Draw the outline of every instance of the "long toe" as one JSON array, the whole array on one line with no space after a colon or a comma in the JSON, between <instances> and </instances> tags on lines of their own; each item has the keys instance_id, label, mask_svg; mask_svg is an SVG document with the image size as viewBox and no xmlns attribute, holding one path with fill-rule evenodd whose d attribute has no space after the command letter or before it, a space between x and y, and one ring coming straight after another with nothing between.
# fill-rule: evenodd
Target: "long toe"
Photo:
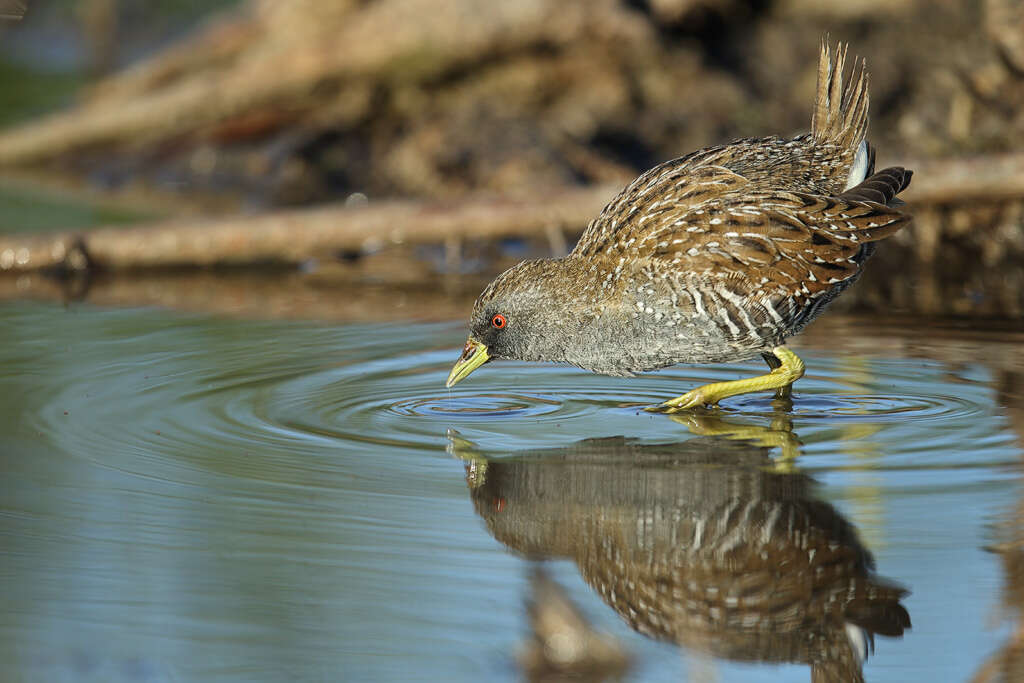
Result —
<instances>
[{"instance_id":1,"label":"long toe","mask_svg":"<svg viewBox=\"0 0 1024 683\"><path fill-rule=\"evenodd\" d=\"M659 412L672 413L679 412L702 406L710 402L705 396L703 391L699 389L694 389L679 397L665 402L658 406Z\"/></svg>"}]
</instances>

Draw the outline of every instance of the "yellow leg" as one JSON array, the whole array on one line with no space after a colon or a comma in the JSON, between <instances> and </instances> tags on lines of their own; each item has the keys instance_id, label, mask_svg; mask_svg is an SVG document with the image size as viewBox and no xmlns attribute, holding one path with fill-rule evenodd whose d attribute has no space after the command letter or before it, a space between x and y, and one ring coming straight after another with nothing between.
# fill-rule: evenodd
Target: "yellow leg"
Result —
<instances>
[{"instance_id":1,"label":"yellow leg","mask_svg":"<svg viewBox=\"0 0 1024 683\"><path fill-rule=\"evenodd\" d=\"M790 402L789 408L791 409L792 384L777 388L775 395L775 401L779 401ZM782 362L778 357L771 353L763 353L762 356L771 370L781 367Z\"/></svg>"},{"instance_id":2,"label":"yellow leg","mask_svg":"<svg viewBox=\"0 0 1024 683\"><path fill-rule=\"evenodd\" d=\"M771 351L779 363L777 367L773 367L769 373L752 378L708 384L694 389L679 397L665 402L655 409L664 412L676 412L704 405L714 405L723 399L737 395L774 389L778 390L777 397L788 397L788 390L791 384L804 375L804 362L785 346L778 346Z\"/></svg>"},{"instance_id":3,"label":"yellow leg","mask_svg":"<svg viewBox=\"0 0 1024 683\"><path fill-rule=\"evenodd\" d=\"M801 443L792 430L792 419L788 414L776 413L768 427L732 422L718 415L710 413L691 412L685 415L673 415L671 419L685 425L691 433L701 436L719 437L750 442L756 446L779 449L781 457L775 464L777 470L782 463L792 463L800 453Z\"/></svg>"}]
</instances>

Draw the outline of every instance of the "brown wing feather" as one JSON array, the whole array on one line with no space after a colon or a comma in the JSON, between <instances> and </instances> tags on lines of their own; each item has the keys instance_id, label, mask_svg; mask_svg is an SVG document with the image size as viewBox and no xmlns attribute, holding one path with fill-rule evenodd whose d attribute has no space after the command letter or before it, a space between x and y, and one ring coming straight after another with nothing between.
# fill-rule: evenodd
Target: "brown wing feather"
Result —
<instances>
[{"instance_id":1,"label":"brown wing feather","mask_svg":"<svg viewBox=\"0 0 1024 683\"><path fill-rule=\"evenodd\" d=\"M673 222L684 220L691 214L696 218L702 205L712 199L741 191L749 182L746 178L720 166L708 165L693 168L684 163L685 159L667 162L644 173L607 205L601 213L588 227L577 244L573 254L587 258L606 256L620 251L634 249L638 242L647 242L665 230L671 231Z\"/></svg>"},{"instance_id":2,"label":"brown wing feather","mask_svg":"<svg viewBox=\"0 0 1024 683\"><path fill-rule=\"evenodd\" d=\"M791 192L742 192L748 182L741 176L716 165L681 171L671 168L643 176L626 193L628 200L613 202L590 227L576 247L575 254L585 258L608 257L620 252L638 260L653 259L667 263L680 272L724 278L761 276L792 291L792 296L811 295L856 274L862 259L857 258L863 245L889 236L910 220L908 216L868 197L888 201L909 182L909 173L899 169L885 169L837 198ZM641 201L648 196L657 198L649 202Z\"/></svg>"},{"instance_id":3,"label":"brown wing feather","mask_svg":"<svg viewBox=\"0 0 1024 683\"><path fill-rule=\"evenodd\" d=\"M840 197L826 197L797 193L782 192L721 196L661 218L661 228L650 232L636 244L640 261L657 262L660 268L669 267L681 281L695 278L716 283L709 288L735 295L746 302L745 310L755 328L769 328L781 321L783 330L793 331L801 327L819 311L821 307L856 279L871 243L886 238L906 224L910 217L881 203Z\"/></svg>"},{"instance_id":4,"label":"brown wing feather","mask_svg":"<svg viewBox=\"0 0 1024 683\"><path fill-rule=\"evenodd\" d=\"M873 243L891 235L908 222L910 217L886 205L909 183L910 172L898 168L884 169L838 197L788 191L753 191L749 180L721 166L682 167L665 164L640 177L604 210L588 229L573 252L575 256L614 263L627 261L635 268L649 265L686 287L696 281L732 302L741 301L753 328L794 332L816 315L820 308L856 279Z\"/></svg>"},{"instance_id":5,"label":"brown wing feather","mask_svg":"<svg viewBox=\"0 0 1024 683\"><path fill-rule=\"evenodd\" d=\"M909 220L909 216L880 203L793 193L764 194L720 197L688 210L670 222L670 228L648 235L647 242L654 242L644 255L673 261L678 268L693 272L729 277L738 269L749 276L760 275L780 284L796 284L813 292L854 274L861 264L855 258L863 245L890 236ZM788 273L800 274L790 281ZM760 266L752 272L748 266Z\"/></svg>"}]
</instances>

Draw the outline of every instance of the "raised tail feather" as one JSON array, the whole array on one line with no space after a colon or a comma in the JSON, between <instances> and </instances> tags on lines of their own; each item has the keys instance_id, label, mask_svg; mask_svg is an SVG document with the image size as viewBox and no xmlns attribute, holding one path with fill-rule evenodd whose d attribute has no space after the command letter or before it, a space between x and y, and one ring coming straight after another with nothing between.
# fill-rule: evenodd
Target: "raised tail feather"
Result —
<instances>
[{"instance_id":1,"label":"raised tail feather","mask_svg":"<svg viewBox=\"0 0 1024 683\"><path fill-rule=\"evenodd\" d=\"M909 185L914 172L900 167L890 167L876 173L839 195L838 199L856 203L873 210L860 221L853 221L858 240L863 244L854 259L858 263L862 263L874 253L877 241L892 235L910 222L910 215L894 209L905 204L895 196Z\"/></svg>"},{"instance_id":2,"label":"raised tail feather","mask_svg":"<svg viewBox=\"0 0 1024 683\"><path fill-rule=\"evenodd\" d=\"M839 240L851 240L864 246L888 237L910 222L910 215L895 209L901 202L895 198L897 194L908 186L913 173L901 167L890 167L874 174L857 185L832 199L824 200L826 204L833 203L834 207L823 209L822 216L832 218L838 214L843 220L822 221L817 228L820 235ZM871 254L870 249L861 257L865 258Z\"/></svg>"},{"instance_id":3,"label":"raised tail feather","mask_svg":"<svg viewBox=\"0 0 1024 683\"><path fill-rule=\"evenodd\" d=\"M813 137L819 142L839 145L851 152L865 140L868 126L868 73L863 58L855 64L848 84L844 83L844 75L848 45L837 43L834 60L826 37L822 42L818 68L816 98L811 127Z\"/></svg>"},{"instance_id":4,"label":"raised tail feather","mask_svg":"<svg viewBox=\"0 0 1024 683\"><path fill-rule=\"evenodd\" d=\"M839 195L840 198L855 201L867 201L890 206L898 206L904 204L895 197L909 185L914 171L898 167L890 167L876 173L867 178L857 185Z\"/></svg>"}]
</instances>

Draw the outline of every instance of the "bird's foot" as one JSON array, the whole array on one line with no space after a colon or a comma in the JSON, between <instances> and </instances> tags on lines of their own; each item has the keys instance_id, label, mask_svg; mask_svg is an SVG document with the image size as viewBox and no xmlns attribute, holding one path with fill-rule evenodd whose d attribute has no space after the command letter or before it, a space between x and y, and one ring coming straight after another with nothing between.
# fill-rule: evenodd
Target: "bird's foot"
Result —
<instances>
[{"instance_id":1,"label":"bird's foot","mask_svg":"<svg viewBox=\"0 0 1024 683\"><path fill-rule=\"evenodd\" d=\"M778 346L771 351L775 360L770 364L774 366L769 373L752 378L707 384L690 391L680 397L667 401L652 409L655 412L673 413L691 409L701 406L715 406L722 400L732 396L775 389L777 401L781 402L779 407L784 407L787 401L791 405L791 390L790 385L804 374L804 362L785 346Z\"/></svg>"},{"instance_id":2,"label":"bird's foot","mask_svg":"<svg viewBox=\"0 0 1024 683\"><path fill-rule=\"evenodd\" d=\"M706 385L692 390L681 396L664 402L656 406L645 409L650 412L658 412L671 414L705 406L713 406L717 404L717 398L707 395L704 390L711 385Z\"/></svg>"}]
</instances>

